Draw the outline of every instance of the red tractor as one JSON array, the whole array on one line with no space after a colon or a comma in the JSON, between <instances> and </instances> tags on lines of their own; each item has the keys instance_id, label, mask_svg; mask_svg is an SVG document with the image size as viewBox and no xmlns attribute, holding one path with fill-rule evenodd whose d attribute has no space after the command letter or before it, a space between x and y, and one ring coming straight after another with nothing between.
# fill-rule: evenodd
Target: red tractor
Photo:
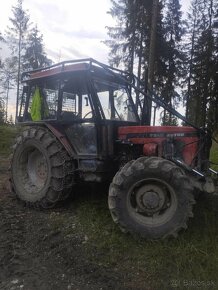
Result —
<instances>
[{"instance_id":1,"label":"red tractor","mask_svg":"<svg viewBox=\"0 0 218 290\"><path fill-rule=\"evenodd\" d=\"M144 119L147 109L147 100L153 101L177 116L186 121L178 112L167 106L161 98L153 94L146 94L140 89L135 86L136 77L117 69L108 66L91 59L84 59L77 61L67 61L49 67L27 72L22 75L22 81L24 85L19 110L18 122L24 126L23 133L16 139L11 165L11 188L18 198L28 204L42 208L51 208L74 191L74 186L79 183L110 182L108 204L114 222L118 224L123 231L138 234L147 239L157 239L177 235L178 231L187 227L187 220L191 217L196 192L205 191L209 193L215 192L215 187L211 177L211 173L218 174L209 167L209 155L211 144L211 138L208 131L191 126L146 126Z\"/></svg>"}]
</instances>

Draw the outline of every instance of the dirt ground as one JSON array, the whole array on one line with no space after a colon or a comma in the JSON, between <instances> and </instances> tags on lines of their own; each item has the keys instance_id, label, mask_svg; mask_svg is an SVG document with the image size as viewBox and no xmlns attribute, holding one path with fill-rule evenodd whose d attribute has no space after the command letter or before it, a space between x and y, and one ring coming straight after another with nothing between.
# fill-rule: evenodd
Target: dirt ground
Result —
<instances>
[{"instance_id":1,"label":"dirt ground","mask_svg":"<svg viewBox=\"0 0 218 290\"><path fill-rule=\"evenodd\" d=\"M8 160L1 158L0 161L0 289L9 290L19 289L28 290L83 289L131 289L125 284L128 279L125 275L91 261L87 258L85 249L86 235L77 232L76 227L77 222L73 207L73 203L58 209L47 211L40 211L24 207L24 205L18 202L15 197L10 194L7 181L8 177ZM59 219L66 219L70 223L63 223L64 227L60 231ZM98 253L93 253L93 255L98 255Z\"/></svg>"}]
</instances>

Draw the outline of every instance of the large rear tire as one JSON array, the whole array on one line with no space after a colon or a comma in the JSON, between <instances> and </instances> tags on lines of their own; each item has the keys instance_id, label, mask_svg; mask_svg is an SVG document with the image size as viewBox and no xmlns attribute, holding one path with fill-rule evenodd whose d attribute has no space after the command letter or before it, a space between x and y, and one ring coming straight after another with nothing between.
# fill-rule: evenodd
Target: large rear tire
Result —
<instances>
[{"instance_id":1,"label":"large rear tire","mask_svg":"<svg viewBox=\"0 0 218 290\"><path fill-rule=\"evenodd\" d=\"M60 201L66 199L72 190L73 180L73 163L71 158L62 145L52 133L47 128L41 127L32 127L22 132L22 134L17 139L14 148L11 164L11 176L10 180L12 193L15 193L18 198L26 203L26 204L36 206L34 207L49 208L53 207Z\"/></svg>"},{"instance_id":2,"label":"large rear tire","mask_svg":"<svg viewBox=\"0 0 218 290\"><path fill-rule=\"evenodd\" d=\"M165 238L171 236L176 237L178 232L183 228L187 229L187 222L188 218L193 216L192 211L192 207L195 202L192 194L193 190L188 178L183 171L183 170L170 161L156 157L142 157L136 160L128 162L114 177L109 189L109 195L108 202L110 211L114 222L118 224L122 231L140 235L144 238L151 239L156 239Z\"/></svg>"}]
</instances>

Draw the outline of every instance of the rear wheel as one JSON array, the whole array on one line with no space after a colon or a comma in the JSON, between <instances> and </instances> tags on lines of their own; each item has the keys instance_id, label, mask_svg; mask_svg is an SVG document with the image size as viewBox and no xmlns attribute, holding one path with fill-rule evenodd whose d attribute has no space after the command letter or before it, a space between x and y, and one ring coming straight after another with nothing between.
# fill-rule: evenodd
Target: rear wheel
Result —
<instances>
[{"instance_id":1,"label":"rear wheel","mask_svg":"<svg viewBox=\"0 0 218 290\"><path fill-rule=\"evenodd\" d=\"M61 200L65 199L69 194L72 188L73 182L73 165L72 160L62 145L50 131L43 127L31 127L23 132L17 139L14 149L13 156L11 162L11 188L18 198L30 205L33 205L38 207L47 208L53 207Z\"/></svg>"},{"instance_id":2,"label":"rear wheel","mask_svg":"<svg viewBox=\"0 0 218 290\"><path fill-rule=\"evenodd\" d=\"M115 176L110 186L108 203L113 220L117 223L124 232L129 232L140 235L145 238L150 239L157 239L172 236L176 237L179 230L187 227L187 221L189 217L193 216L192 211L192 206L195 202L192 194L193 190L187 177L181 169L173 163L167 160L156 157L145 158L147 157L142 157L134 161L129 161Z\"/></svg>"}]
</instances>

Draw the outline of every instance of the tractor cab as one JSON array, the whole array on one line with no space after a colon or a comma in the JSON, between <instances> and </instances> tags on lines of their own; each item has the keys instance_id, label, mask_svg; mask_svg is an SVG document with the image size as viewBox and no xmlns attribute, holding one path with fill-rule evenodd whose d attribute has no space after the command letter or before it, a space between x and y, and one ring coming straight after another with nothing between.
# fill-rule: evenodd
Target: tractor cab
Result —
<instances>
[{"instance_id":1,"label":"tractor cab","mask_svg":"<svg viewBox=\"0 0 218 290\"><path fill-rule=\"evenodd\" d=\"M19 115L19 121L25 122L30 121L57 120L63 122L72 122L76 121L81 122L94 121L110 121L139 122L139 117L131 95L131 89L127 86L125 77L114 72L93 64L89 59L79 62L64 62L47 68L24 73L22 76L22 82L25 84L22 96ZM33 111L34 99L36 97L36 90L39 90L39 95L42 100L37 108L40 112L40 118L35 118Z\"/></svg>"},{"instance_id":2,"label":"tractor cab","mask_svg":"<svg viewBox=\"0 0 218 290\"><path fill-rule=\"evenodd\" d=\"M128 83L128 76L124 73L104 67L95 61L87 60L63 62L47 68L28 72L26 72L22 75L23 89L18 120L21 123L30 125L37 124L45 124L60 131L65 134L72 147L72 149L76 155L80 155L110 156L114 155L114 142L117 138L118 126L126 126L139 125L141 112L136 105L136 96L135 92Z\"/></svg>"}]
</instances>

